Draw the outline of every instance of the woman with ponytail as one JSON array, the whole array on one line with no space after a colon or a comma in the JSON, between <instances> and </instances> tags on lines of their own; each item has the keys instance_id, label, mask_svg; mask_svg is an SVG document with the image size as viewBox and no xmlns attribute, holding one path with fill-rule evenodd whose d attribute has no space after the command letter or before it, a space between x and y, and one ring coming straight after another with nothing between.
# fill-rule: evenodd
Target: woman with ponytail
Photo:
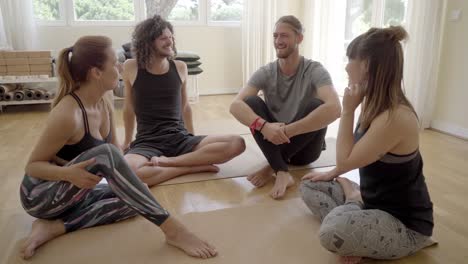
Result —
<instances>
[{"instance_id":1,"label":"woman with ponytail","mask_svg":"<svg viewBox=\"0 0 468 264\"><path fill-rule=\"evenodd\" d=\"M113 116L112 102L107 95L117 86L120 68L110 39L103 36L86 36L79 39L72 47L62 50L59 56L58 74L60 81L58 95L53 103L53 107L43 132L32 152L26 167L26 172L20 190L20 198L25 211L38 219L34 221L31 232L23 246L21 252L23 258L31 258L39 246L63 234L85 228L117 222L137 215L141 215L158 226L165 234L168 243L181 249L191 256L206 258L217 255L213 247L190 232L164 209L154 198L148 188L127 165L118 147ZM106 179L109 184L98 184L102 178Z\"/></svg>"},{"instance_id":2,"label":"woman with ponytail","mask_svg":"<svg viewBox=\"0 0 468 264\"><path fill-rule=\"evenodd\" d=\"M417 116L411 104L404 94L402 86L403 76L403 51L400 42L407 38L407 33L401 26L380 29L373 28L353 40L347 48L348 64L346 68L349 78L349 85L345 92L337 140L337 165L333 170L326 172L312 172L304 176L301 188L303 199L312 212L319 217L322 222L319 234L321 243L326 249L339 255L342 263L359 263L363 257L378 259L398 259L412 254L435 243L431 238L433 227L433 207L422 170L423 163L419 148L419 128ZM353 169L360 169L360 186L347 179L339 176ZM355 109L361 104L361 113L353 135Z\"/></svg>"}]
</instances>

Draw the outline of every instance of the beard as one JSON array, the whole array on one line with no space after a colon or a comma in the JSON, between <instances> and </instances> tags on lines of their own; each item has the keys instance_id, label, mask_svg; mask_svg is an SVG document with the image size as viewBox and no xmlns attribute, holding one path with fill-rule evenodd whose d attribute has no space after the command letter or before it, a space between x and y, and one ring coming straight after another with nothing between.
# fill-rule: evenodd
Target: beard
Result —
<instances>
[{"instance_id":1,"label":"beard","mask_svg":"<svg viewBox=\"0 0 468 264\"><path fill-rule=\"evenodd\" d=\"M167 49L165 48L161 50L162 49L156 49L156 55L162 57L167 57L165 58L172 57L174 55L174 51L172 47L171 46L171 50L169 51L165 50Z\"/></svg>"},{"instance_id":2,"label":"beard","mask_svg":"<svg viewBox=\"0 0 468 264\"><path fill-rule=\"evenodd\" d=\"M294 51L294 48L289 46L285 49L281 49L281 50L277 48L276 47L276 52L277 58L282 59L289 57Z\"/></svg>"}]
</instances>

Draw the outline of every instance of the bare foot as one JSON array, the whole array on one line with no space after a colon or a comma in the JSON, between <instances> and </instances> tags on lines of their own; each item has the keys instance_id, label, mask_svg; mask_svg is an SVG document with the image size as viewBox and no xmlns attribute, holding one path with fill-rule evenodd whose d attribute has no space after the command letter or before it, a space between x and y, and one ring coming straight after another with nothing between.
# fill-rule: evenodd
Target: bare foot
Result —
<instances>
[{"instance_id":1,"label":"bare foot","mask_svg":"<svg viewBox=\"0 0 468 264\"><path fill-rule=\"evenodd\" d=\"M336 181L340 183L345 195L346 199L346 201L361 201L362 203L362 199L360 191L353 183L353 182L346 178L341 177L337 177L339 178L336 178Z\"/></svg>"},{"instance_id":2,"label":"bare foot","mask_svg":"<svg viewBox=\"0 0 468 264\"><path fill-rule=\"evenodd\" d=\"M62 221L60 220L51 221L47 220L38 219L33 222L31 232L28 237L26 241L22 245L20 254L23 259L27 259L31 258L34 254L36 249L45 243L65 233L65 227Z\"/></svg>"},{"instance_id":3,"label":"bare foot","mask_svg":"<svg viewBox=\"0 0 468 264\"><path fill-rule=\"evenodd\" d=\"M285 194L287 188L292 186L293 184L294 186L294 180L290 174L289 172L279 171L277 174L274 186L270 192L270 196L275 199L279 199L283 197Z\"/></svg>"},{"instance_id":4,"label":"bare foot","mask_svg":"<svg viewBox=\"0 0 468 264\"><path fill-rule=\"evenodd\" d=\"M247 178L252 184L258 188L263 186L270 181L274 179L273 174L273 170L270 165L267 165L247 177Z\"/></svg>"},{"instance_id":5,"label":"bare foot","mask_svg":"<svg viewBox=\"0 0 468 264\"><path fill-rule=\"evenodd\" d=\"M363 257L351 256L340 256L339 259L340 263L345 264L356 264L361 262L362 258Z\"/></svg>"},{"instance_id":6,"label":"bare foot","mask_svg":"<svg viewBox=\"0 0 468 264\"><path fill-rule=\"evenodd\" d=\"M176 220L171 217L160 226L163 231L166 235L166 239L167 243L178 248L182 250L187 254L193 257L204 258L204 259L213 257L217 255L217 252L214 246L210 245L208 242L204 241L186 229L186 227Z\"/></svg>"}]
</instances>

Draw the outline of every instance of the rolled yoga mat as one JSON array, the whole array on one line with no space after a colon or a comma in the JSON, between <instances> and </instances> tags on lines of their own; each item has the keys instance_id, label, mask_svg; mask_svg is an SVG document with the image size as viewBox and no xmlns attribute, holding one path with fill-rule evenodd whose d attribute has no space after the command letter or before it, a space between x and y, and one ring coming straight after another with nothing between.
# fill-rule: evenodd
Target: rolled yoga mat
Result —
<instances>
[{"instance_id":1,"label":"rolled yoga mat","mask_svg":"<svg viewBox=\"0 0 468 264\"><path fill-rule=\"evenodd\" d=\"M11 92L17 89L17 86L14 84L1 84L0 87L0 95L4 95L9 92Z\"/></svg>"},{"instance_id":2,"label":"rolled yoga mat","mask_svg":"<svg viewBox=\"0 0 468 264\"><path fill-rule=\"evenodd\" d=\"M25 98L25 92L22 88L21 90L15 90L14 95L14 100L19 101L23 101Z\"/></svg>"},{"instance_id":3,"label":"rolled yoga mat","mask_svg":"<svg viewBox=\"0 0 468 264\"><path fill-rule=\"evenodd\" d=\"M44 99L44 95L46 91L44 89L38 88L36 89L34 89L34 99L36 100L40 100Z\"/></svg>"},{"instance_id":4,"label":"rolled yoga mat","mask_svg":"<svg viewBox=\"0 0 468 264\"><path fill-rule=\"evenodd\" d=\"M44 99L47 100L53 99L55 96L55 92L51 91L46 91L44 94Z\"/></svg>"},{"instance_id":5,"label":"rolled yoga mat","mask_svg":"<svg viewBox=\"0 0 468 264\"><path fill-rule=\"evenodd\" d=\"M30 89L26 89L24 90L25 92L25 100L33 100L34 98L34 90Z\"/></svg>"},{"instance_id":6,"label":"rolled yoga mat","mask_svg":"<svg viewBox=\"0 0 468 264\"><path fill-rule=\"evenodd\" d=\"M4 101L10 101L14 100L15 94L15 92L13 91L9 92L8 92L3 95Z\"/></svg>"}]
</instances>

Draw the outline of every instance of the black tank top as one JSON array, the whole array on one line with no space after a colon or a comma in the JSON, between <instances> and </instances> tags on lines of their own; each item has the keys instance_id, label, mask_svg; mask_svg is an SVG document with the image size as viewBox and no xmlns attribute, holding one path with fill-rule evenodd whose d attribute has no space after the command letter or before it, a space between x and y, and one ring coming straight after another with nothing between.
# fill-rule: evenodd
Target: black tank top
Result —
<instances>
[{"instance_id":1,"label":"black tank top","mask_svg":"<svg viewBox=\"0 0 468 264\"><path fill-rule=\"evenodd\" d=\"M153 74L144 69L138 69L137 76L133 85L132 94L134 109L137 121L137 138L146 134L158 133L169 128L174 128L183 129L184 125L182 117L181 104L181 92L182 82L174 62L175 61L169 60L169 70L163 74Z\"/></svg>"},{"instance_id":2,"label":"black tank top","mask_svg":"<svg viewBox=\"0 0 468 264\"><path fill-rule=\"evenodd\" d=\"M360 175L360 189L364 204L366 209L377 209L385 211L397 218L409 228L422 234L428 236L432 236L433 226L433 205L430 198L423 173L423 161L418 149L414 152L406 155L398 155L390 153L385 154L380 160L359 169ZM355 132L355 141L357 142L366 132L359 132L359 124Z\"/></svg>"},{"instance_id":3,"label":"black tank top","mask_svg":"<svg viewBox=\"0 0 468 264\"><path fill-rule=\"evenodd\" d=\"M88 120L86 111L80 99L73 91L70 95L76 100L78 104L81 109L83 117L85 132L84 136L78 143L70 145L64 145L56 155L58 157L67 161L70 161L76 157L83 152L87 150L102 144L109 142L112 136L112 129L109 130L109 133L105 140L100 140L93 137L90 132Z\"/></svg>"}]
</instances>

